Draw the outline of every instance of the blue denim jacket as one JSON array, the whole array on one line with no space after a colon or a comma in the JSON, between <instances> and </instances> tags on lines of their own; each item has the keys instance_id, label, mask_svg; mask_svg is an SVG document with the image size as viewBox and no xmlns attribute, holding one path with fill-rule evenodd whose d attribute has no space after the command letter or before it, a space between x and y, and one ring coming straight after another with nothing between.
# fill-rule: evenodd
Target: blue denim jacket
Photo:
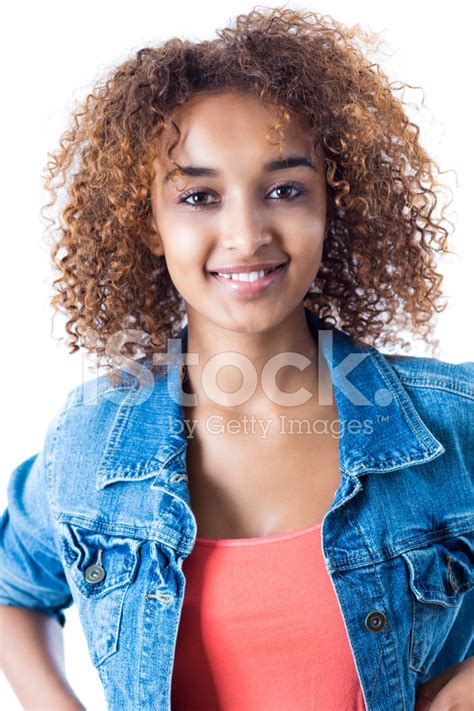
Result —
<instances>
[{"instance_id":1,"label":"blue denim jacket","mask_svg":"<svg viewBox=\"0 0 474 711\"><path fill-rule=\"evenodd\" d=\"M474 605L473 514L472 478L474 458L474 362L451 364L437 359L383 354L336 329L325 331L321 321L306 308L306 319L330 369L341 427L340 448L341 482L321 527L322 552L340 607L368 711L412 711L418 685L474 653L473 634ZM64 608L77 604L91 657L101 679L109 708L131 711L169 710L175 645L185 589L182 562L193 548L198 527L190 506L186 469L186 431L182 428L181 381L177 362L168 369L168 376L153 378L142 362L134 361L141 376L121 370L121 383L114 385L103 375L73 389L47 430L43 450L19 465L9 477L7 506L2 521L0 604L37 608L65 624ZM186 351L187 326L171 344Z\"/></svg>"}]
</instances>

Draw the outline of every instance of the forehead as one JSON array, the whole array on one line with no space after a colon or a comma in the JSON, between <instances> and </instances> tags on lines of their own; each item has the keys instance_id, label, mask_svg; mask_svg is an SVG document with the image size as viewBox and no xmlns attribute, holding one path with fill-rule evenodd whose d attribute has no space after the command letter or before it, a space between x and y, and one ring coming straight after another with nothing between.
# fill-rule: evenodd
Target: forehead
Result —
<instances>
[{"instance_id":1,"label":"forehead","mask_svg":"<svg viewBox=\"0 0 474 711\"><path fill-rule=\"evenodd\" d=\"M178 137L172 126L172 121L178 126L180 133L179 141L172 149L171 160L181 160L195 157L225 152L226 148L238 149L256 155L262 151L268 156L278 153L278 146L299 148L310 152L313 138L308 121L303 117L288 111L283 116L276 107L250 94L228 92L219 94L199 94L192 97L185 103L175 108L171 113L167 127L163 133L160 141L162 148L175 144Z\"/></svg>"}]
</instances>

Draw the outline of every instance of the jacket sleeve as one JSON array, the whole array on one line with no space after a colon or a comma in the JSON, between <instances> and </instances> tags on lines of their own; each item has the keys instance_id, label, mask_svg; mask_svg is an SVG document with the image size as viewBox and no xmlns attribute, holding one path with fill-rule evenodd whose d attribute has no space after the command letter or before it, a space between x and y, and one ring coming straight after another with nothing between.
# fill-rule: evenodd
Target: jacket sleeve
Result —
<instances>
[{"instance_id":1,"label":"jacket sleeve","mask_svg":"<svg viewBox=\"0 0 474 711\"><path fill-rule=\"evenodd\" d=\"M51 511L51 490L50 471L59 422L63 411L50 423L46 436L43 450L18 465L11 474L7 486L7 506L1 517L0 548L0 604L26 607L46 613L56 619L63 628L65 621L63 609L69 607L73 602L58 550Z\"/></svg>"}]
</instances>

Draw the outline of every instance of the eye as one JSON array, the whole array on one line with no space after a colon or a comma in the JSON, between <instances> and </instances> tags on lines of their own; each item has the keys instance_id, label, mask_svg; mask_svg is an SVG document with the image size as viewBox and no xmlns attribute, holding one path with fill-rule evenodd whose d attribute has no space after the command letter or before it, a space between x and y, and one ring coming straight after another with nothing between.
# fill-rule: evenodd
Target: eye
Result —
<instances>
[{"instance_id":1,"label":"eye","mask_svg":"<svg viewBox=\"0 0 474 711\"><path fill-rule=\"evenodd\" d=\"M188 198L194 198L200 196L204 196L212 194L208 191L202 190L195 188L188 191L182 195L178 201L181 205L181 203L189 205L193 208L198 209L206 206L213 203L193 202L188 202Z\"/></svg>"},{"instance_id":2,"label":"eye","mask_svg":"<svg viewBox=\"0 0 474 711\"><path fill-rule=\"evenodd\" d=\"M284 200L289 201L293 200L297 198L305 192L304 189L291 182L285 182L287 183L282 183L274 187L269 194L277 190L297 190L296 195L285 196L281 197L280 195L280 200Z\"/></svg>"},{"instance_id":3,"label":"eye","mask_svg":"<svg viewBox=\"0 0 474 711\"><path fill-rule=\"evenodd\" d=\"M181 196L178 201L179 204L186 204L195 209L205 208L217 202L218 201L210 202L189 202L189 198L198 199L202 196L209 196L212 194L208 191L197 188L192 188ZM291 182L286 182L276 186L270 191L269 195L277 190L290 191L295 190L297 194L277 197L277 201L286 201L288 202L296 199L306 192L305 189Z\"/></svg>"}]
</instances>

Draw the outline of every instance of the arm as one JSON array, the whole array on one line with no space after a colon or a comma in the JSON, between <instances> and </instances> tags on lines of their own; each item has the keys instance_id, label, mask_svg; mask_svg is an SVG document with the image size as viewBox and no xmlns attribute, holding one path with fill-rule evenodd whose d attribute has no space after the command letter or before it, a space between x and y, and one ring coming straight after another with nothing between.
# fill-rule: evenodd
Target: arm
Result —
<instances>
[{"instance_id":1,"label":"arm","mask_svg":"<svg viewBox=\"0 0 474 711\"><path fill-rule=\"evenodd\" d=\"M14 606L0 605L0 630L1 642L0 657L2 669L6 678L24 709L32 709L71 711L84 711L84 707L75 695L66 678L64 664L62 626L51 616L32 609Z\"/></svg>"},{"instance_id":2,"label":"arm","mask_svg":"<svg viewBox=\"0 0 474 711\"><path fill-rule=\"evenodd\" d=\"M36 711L54 709L83 709L68 683L64 672L62 628L66 622L63 610L73 603L57 545L52 508L52 480L55 457L55 445L65 409L53 419L47 431L43 450L20 463L11 474L7 488L7 506L0 519L0 639L1 661L5 676L22 705L27 709Z\"/></svg>"},{"instance_id":3,"label":"arm","mask_svg":"<svg viewBox=\"0 0 474 711\"><path fill-rule=\"evenodd\" d=\"M442 711L456 708L460 711L468 711L473 708L474 680L474 658L472 656L452 666L423 684L417 689L414 711Z\"/></svg>"}]
</instances>

